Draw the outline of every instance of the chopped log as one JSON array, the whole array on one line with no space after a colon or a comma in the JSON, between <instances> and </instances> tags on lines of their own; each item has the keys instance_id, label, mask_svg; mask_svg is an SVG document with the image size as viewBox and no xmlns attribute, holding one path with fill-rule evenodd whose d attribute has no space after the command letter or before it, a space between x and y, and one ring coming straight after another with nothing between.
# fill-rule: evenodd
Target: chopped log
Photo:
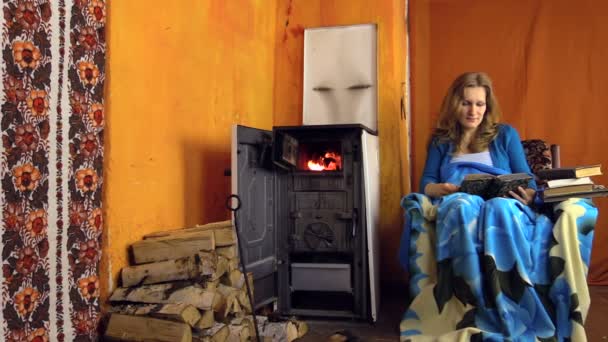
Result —
<instances>
[{"instance_id":1,"label":"chopped log","mask_svg":"<svg viewBox=\"0 0 608 342\"><path fill-rule=\"evenodd\" d=\"M257 320L258 328L261 337L263 337L264 341L283 342L290 342L302 337L308 332L308 326L305 322L293 319L277 322L271 322L264 316L256 316ZM247 318L252 320L251 316L247 316Z\"/></svg>"},{"instance_id":2,"label":"chopped log","mask_svg":"<svg viewBox=\"0 0 608 342\"><path fill-rule=\"evenodd\" d=\"M238 249L236 245L229 245L231 246L226 246L216 247L216 250L218 254L223 256L227 258L228 259L233 259L238 257ZM237 259L237 263L238 265L238 261Z\"/></svg>"},{"instance_id":3,"label":"chopped log","mask_svg":"<svg viewBox=\"0 0 608 342\"><path fill-rule=\"evenodd\" d=\"M205 290L210 291L215 291L220 283L220 280L218 279L213 280L209 279L205 279L201 284Z\"/></svg>"},{"instance_id":4,"label":"chopped log","mask_svg":"<svg viewBox=\"0 0 608 342\"><path fill-rule=\"evenodd\" d=\"M210 223L202 225L196 225L195 227L180 229L168 230L160 231L144 235L144 239L151 239L156 238L165 237L176 234L197 232L206 231L218 228L232 227L232 224L230 220L226 220L228 221L223 221Z\"/></svg>"},{"instance_id":5,"label":"chopped log","mask_svg":"<svg viewBox=\"0 0 608 342\"><path fill-rule=\"evenodd\" d=\"M110 297L111 302L123 301L145 303L159 303L163 304L174 303L182 303L192 305L202 310L212 310L217 311L221 309L225 302L223 296L215 291L208 291L196 286L179 283L165 283L167 284L144 285L144 286L128 288L117 288Z\"/></svg>"},{"instance_id":6,"label":"chopped log","mask_svg":"<svg viewBox=\"0 0 608 342\"><path fill-rule=\"evenodd\" d=\"M212 327L201 331L202 332L195 332L192 337L192 342L225 342L229 335L229 329L227 325L223 323L216 322Z\"/></svg>"},{"instance_id":7,"label":"chopped log","mask_svg":"<svg viewBox=\"0 0 608 342\"><path fill-rule=\"evenodd\" d=\"M228 324L229 331L229 335L226 341L229 342L244 342L249 341L249 339L251 335L248 324L239 325L235 325L231 324L229 326Z\"/></svg>"},{"instance_id":8,"label":"chopped log","mask_svg":"<svg viewBox=\"0 0 608 342\"><path fill-rule=\"evenodd\" d=\"M139 264L169 260L192 256L202 251L210 251L215 249L215 244L214 235L212 231L198 233L192 236L188 235L183 235L176 237L164 237L139 241L131 245L133 256L133 260L135 264Z\"/></svg>"},{"instance_id":9,"label":"chopped log","mask_svg":"<svg viewBox=\"0 0 608 342\"><path fill-rule=\"evenodd\" d=\"M196 331L201 331L205 329L207 329L213 326L215 322L214 319L214 312L210 310L205 310L207 311L200 311L200 319L193 325L193 329Z\"/></svg>"},{"instance_id":10,"label":"chopped log","mask_svg":"<svg viewBox=\"0 0 608 342\"><path fill-rule=\"evenodd\" d=\"M113 313L111 316L104 336L106 340L135 341L172 341L189 342L193 339L190 326L184 323L175 322L148 317L125 315Z\"/></svg>"},{"instance_id":11,"label":"chopped log","mask_svg":"<svg viewBox=\"0 0 608 342\"><path fill-rule=\"evenodd\" d=\"M216 246L223 247L235 245L237 241L235 232L233 226L228 228L218 228L213 230L215 237Z\"/></svg>"},{"instance_id":12,"label":"chopped log","mask_svg":"<svg viewBox=\"0 0 608 342\"><path fill-rule=\"evenodd\" d=\"M203 224L198 224L194 227L201 229L208 229L206 230L225 227L229 227L233 226L232 221L230 220L226 220L224 221L220 221Z\"/></svg>"},{"instance_id":13,"label":"chopped log","mask_svg":"<svg viewBox=\"0 0 608 342\"><path fill-rule=\"evenodd\" d=\"M244 283L245 278L243 274L240 270L233 270L224 275L221 279L221 283L238 289L245 288L245 281ZM253 273L248 271L248 278L249 284L253 293Z\"/></svg>"},{"instance_id":14,"label":"chopped log","mask_svg":"<svg viewBox=\"0 0 608 342\"><path fill-rule=\"evenodd\" d=\"M251 338L254 341L256 341L255 332L255 328L253 324L253 321L251 317L236 317L238 318L233 318L230 322L230 323L229 327L236 326L242 326L247 328L242 328L248 330L248 333L246 334L247 338ZM232 328L231 331L231 335L234 335ZM248 339L245 339L241 341L245 341Z\"/></svg>"},{"instance_id":15,"label":"chopped log","mask_svg":"<svg viewBox=\"0 0 608 342\"><path fill-rule=\"evenodd\" d=\"M210 276L211 280L219 280L228 270L228 259L222 256L218 256L217 259L215 272Z\"/></svg>"},{"instance_id":16,"label":"chopped log","mask_svg":"<svg viewBox=\"0 0 608 342\"><path fill-rule=\"evenodd\" d=\"M243 289L239 289L237 295L237 299L243 311L249 314L252 312L252 308L247 292L245 288L241 288ZM252 290L252 294L253 296L253 292Z\"/></svg>"},{"instance_id":17,"label":"chopped log","mask_svg":"<svg viewBox=\"0 0 608 342\"><path fill-rule=\"evenodd\" d=\"M209 276L215 273L217 261L217 254L211 253L200 253L189 257L145 264L134 266L124 267L121 272L122 286L127 287L146 284L152 284L177 280L198 279L205 275Z\"/></svg>"},{"instance_id":18,"label":"chopped log","mask_svg":"<svg viewBox=\"0 0 608 342\"><path fill-rule=\"evenodd\" d=\"M226 285L229 286L237 288L242 288L244 285L244 278L245 280L243 273L239 270L233 270L225 274L221 279L221 283Z\"/></svg>"},{"instance_id":19,"label":"chopped log","mask_svg":"<svg viewBox=\"0 0 608 342\"><path fill-rule=\"evenodd\" d=\"M140 316L147 316L179 322L186 323L191 326L198 322L201 318L201 315L196 307L188 304L178 303L180 304L130 304L114 306L110 307L111 312L120 314Z\"/></svg>"},{"instance_id":20,"label":"chopped log","mask_svg":"<svg viewBox=\"0 0 608 342\"><path fill-rule=\"evenodd\" d=\"M240 260L237 256L236 258L228 259L228 272L232 271L233 270L240 270Z\"/></svg>"},{"instance_id":21,"label":"chopped log","mask_svg":"<svg viewBox=\"0 0 608 342\"><path fill-rule=\"evenodd\" d=\"M290 319L290 322L293 323L297 331L297 338L300 338L307 334L309 330L308 324L306 322L299 320L294 319Z\"/></svg>"},{"instance_id":22,"label":"chopped log","mask_svg":"<svg viewBox=\"0 0 608 342\"><path fill-rule=\"evenodd\" d=\"M237 297L240 290L221 284L217 286L217 290L223 297L225 301L225 306L222 310L218 311L220 318L224 319L231 313L238 313L242 311L241 306L239 302Z\"/></svg>"}]
</instances>

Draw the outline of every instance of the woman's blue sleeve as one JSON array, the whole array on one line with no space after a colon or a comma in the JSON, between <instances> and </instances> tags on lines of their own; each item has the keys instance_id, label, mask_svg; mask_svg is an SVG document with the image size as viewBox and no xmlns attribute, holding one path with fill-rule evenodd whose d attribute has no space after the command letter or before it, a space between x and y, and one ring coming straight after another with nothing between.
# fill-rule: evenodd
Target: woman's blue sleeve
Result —
<instances>
[{"instance_id":1,"label":"woman's blue sleeve","mask_svg":"<svg viewBox=\"0 0 608 342\"><path fill-rule=\"evenodd\" d=\"M420 185L419 192L424 194L424 190L427 184L432 183L440 183L440 178L441 156L442 154L439 145L434 140L428 145L427 157L424 168L422 176L420 181Z\"/></svg>"},{"instance_id":2,"label":"woman's blue sleeve","mask_svg":"<svg viewBox=\"0 0 608 342\"><path fill-rule=\"evenodd\" d=\"M510 126L506 126L510 128L506 131L507 135L507 146L506 150L508 154L510 166L513 173L526 173L534 177L528 164L525 156L525 152L522 145L520 137L516 129ZM528 186L537 191L537 186L534 178L530 182Z\"/></svg>"}]
</instances>

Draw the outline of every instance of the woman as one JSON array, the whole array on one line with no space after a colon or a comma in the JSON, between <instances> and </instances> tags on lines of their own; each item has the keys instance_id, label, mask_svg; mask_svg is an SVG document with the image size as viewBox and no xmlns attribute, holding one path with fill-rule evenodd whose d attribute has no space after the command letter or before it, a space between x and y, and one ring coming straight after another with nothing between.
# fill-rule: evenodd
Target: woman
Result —
<instances>
[{"instance_id":1,"label":"woman","mask_svg":"<svg viewBox=\"0 0 608 342\"><path fill-rule=\"evenodd\" d=\"M480 197L459 192L459 185L466 174L473 173L505 174L510 173L531 173L517 131L509 125L499 124L500 109L488 76L483 73L465 73L457 78L450 87L441 107L438 124L429 144L427 158L420 186L424 194L410 194L401 201L406 213L406 228L403 235L400 256L402 263L409 268L411 303L403 318L400 328L402 340L433 340L438 337L450 341L463 340L516 341L584 339L585 335L582 324L588 311L589 298L585 281L597 211L589 200L568 200L556 206L559 215L555 223L531 209L536 193L536 184L532 180L525 189L520 187L506 198L495 198L485 201Z\"/></svg>"}]
</instances>

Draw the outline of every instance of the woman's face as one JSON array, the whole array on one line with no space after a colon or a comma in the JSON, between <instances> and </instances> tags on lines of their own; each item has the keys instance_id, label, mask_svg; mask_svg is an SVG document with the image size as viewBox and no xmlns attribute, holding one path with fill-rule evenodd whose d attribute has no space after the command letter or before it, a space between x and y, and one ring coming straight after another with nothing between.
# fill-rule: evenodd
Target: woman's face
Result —
<instances>
[{"instance_id":1,"label":"woman's face","mask_svg":"<svg viewBox=\"0 0 608 342\"><path fill-rule=\"evenodd\" d=\"M466 87L464 90L464 96L458 107L457 119L464 131L474 131L481 123L484 117L486 110L486 91L484 87Z\"/></svg>"}]
</instances>

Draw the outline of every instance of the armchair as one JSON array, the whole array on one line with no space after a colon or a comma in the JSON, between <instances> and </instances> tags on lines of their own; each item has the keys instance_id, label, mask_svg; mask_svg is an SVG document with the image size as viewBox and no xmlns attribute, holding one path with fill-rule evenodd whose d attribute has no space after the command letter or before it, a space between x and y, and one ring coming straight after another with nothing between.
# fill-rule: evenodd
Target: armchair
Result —
<instances>
[{"instance_id":1,"label":"armchair","mask_svg":"<svg viewBox=\"0 0 608 342\"><path fill-rule=\"evenodd\" d=\"M401 341L419 341L432 336L452 340L563 340L585 339L584 325L590 302L586 280L597 210L590 200L571 199L544 207L551 217L537 213L512 201L497 199L486 201L462 194L451 196L438 204L419 194L410 194L403 198L401 205L405 211L405 229L402 241L401 261L406 263L409 275L409 288L410 304L400 323ZM560 167L559 147L538 139L522 141L527 160L533 173L543 169Z\"/></svg>"},{"instance_id":2,"label":"armchair","mask_svg":"<svg viewBox=\"0 0 608 342\"><path fill-rule=\"evenodd\" d=\"M552 168L560 168L560 150L559 145L555 144L550 145L543 140L537 139L531 139L527 140L523 140L522 143L528 164L534 174L540 170Z\"/></svg>"}]
</instances>

